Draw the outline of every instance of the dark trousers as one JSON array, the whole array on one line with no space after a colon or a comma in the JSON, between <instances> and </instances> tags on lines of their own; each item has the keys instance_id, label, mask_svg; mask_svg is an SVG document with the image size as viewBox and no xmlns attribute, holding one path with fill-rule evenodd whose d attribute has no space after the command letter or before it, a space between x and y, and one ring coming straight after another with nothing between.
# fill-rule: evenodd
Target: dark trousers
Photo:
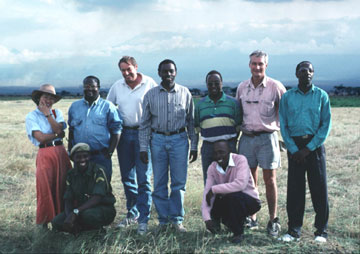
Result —
<instances>
[{"instance_id":1,"label":"dark trousers","mask_svg":"<svg viewBox=\"0 0 360 254\"><path fill-rule=\"evenodd\" d=\"M305 205L306 183L305 174L306 172L313 206L316 214L315 219L315 227L317 230L314 235L326 236L326 232L329 214L329 210L327 188L326 165L325 150L323 144L322 146L313 151L306 157L304 162L298 163L293 160L291 155L288 151L288 172L287 195L287 208L289 233L297 237L300 237L303 220ZM294 138L295 142L299 149L305 147L308 142L310 142L311 138L306 139Z\"/></svg>"},{"instance_id":2,"label":"dark trousers","mask_svg":"<svg viewBox=\"0 0 360 254\"><path fill-rule=\"evenodd\" d=\"M260 201L242 192L236 192L224 195L217 194L210 214L212 220L220 221L232 231L235 235L239 235L243 234L244 230L244 224L247 216L254 214L260 210L261 206Z\"/></svg>"},{"instance_id":3,"label":"dark trousers","mask_svg":"<svg viewBox=\"0 0 360 254\"><path fill-rule=\"evenodd\" d=\"M108 206L101 205L82 211L78 218L78 224L84 229L97 229L110 224L113 222L116 215L116 211L113 205ZM51 222L54 229L60 231L64 231L63 227L66 216L64 212L56 216Z\"/></svg>"}]
</instances>

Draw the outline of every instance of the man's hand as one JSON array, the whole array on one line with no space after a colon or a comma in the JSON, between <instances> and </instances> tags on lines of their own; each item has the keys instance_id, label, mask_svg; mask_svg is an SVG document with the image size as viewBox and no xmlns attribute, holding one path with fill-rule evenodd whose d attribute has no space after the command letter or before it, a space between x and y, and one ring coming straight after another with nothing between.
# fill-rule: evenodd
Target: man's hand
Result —
<instances>
[{"instance_id":1,"label":"man's hand","mask_svg":"<svg viewBox=\"0 0 360 254\"><path fill-rule=\"evenodd\" d=\"M214 195L214 194L211 189L210 189L208 193L206 195L206 201L209 207L211 204L211 200Z\"/></svg>"},{"instance_id":2,"label":"man's hand","mask_svg":"<svg viewBox=\"0 0 360 254\"><path fill-rule=\"evenodd\" d=\"M304 162L306 157L310 154L310 150L306 147L305 147L300 150L296 152L292 155L292 158L295 162L300 163Z\"/></svg>"},{"instance_id":3,"label":"man's hand","mask_svg":"<svg viewBox=\"0 0 360 254\"><path fill-rule=\"evenodd\" d=\"M63 225L65 231L69 232L73 232L74 230L75 222L77 217L72 211L66 218Z\"/></svg>"},{"instance_id":4,"label":"man's hand","mask_svg":"<svg viewBox=\"0 0 360 254\"><path fill-rule=\"evenodd\" d=\"M102 153L103 153L105 158L107 159L111 159L112 155L112 154L109 150L108 148L104 148L103 150L102 148Z\"/></svg>"},{"instance_id":5,"label":"man's hand","mask_svg":"<svg viewBox=\"0 0 360 254\"><path fill-rule=\"evenodd\" d=\"M148 152L143 151L141 152L140 153L140 159L143 163L148 164L149 162L148 156Z\"/></svg>"},{"instance_id":6,"label":"man's hand","mask_svg":"<svg viewBox=\"0 0 360 254\"><path fill-rule=\"evenodd\" d=\"M60 131L62 132L58 135L56 136L59 138L63 139L65 136L65 132L64 131Z\"/></svg>"},{"instance_id":7,"label":"man's hand","mask_svg":"<svg viewBox=\"0 0 360 254\"><path fill-rule=\"evenodd\" d=\"M190 155L189 158L191 164L193 162L196 161L197 157L197 151L195 150L191 150L190 153Z\"/></svg>"}]
</instances>

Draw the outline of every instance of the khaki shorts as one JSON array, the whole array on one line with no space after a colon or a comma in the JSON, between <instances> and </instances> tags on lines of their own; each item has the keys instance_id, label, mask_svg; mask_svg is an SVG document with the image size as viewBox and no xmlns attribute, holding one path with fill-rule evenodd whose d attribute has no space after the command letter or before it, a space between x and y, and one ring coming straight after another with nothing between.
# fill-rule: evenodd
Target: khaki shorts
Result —
<instances>
[{"instance_id":1,"label":"khaki shorts","mask_svg":"<svg viewBox=\"0 0 360 254\"><path fill-rule=\"evenodd\" d=\"M262 169L275 169L281 167L281 163L279 143L277 131L272 133L267 133L261 134L257 136L251 137L245 135L241 135L238 148L239 154L243 155L247 158L250 168L255 168L259 165Z\"/></svg>"}]
</instances>

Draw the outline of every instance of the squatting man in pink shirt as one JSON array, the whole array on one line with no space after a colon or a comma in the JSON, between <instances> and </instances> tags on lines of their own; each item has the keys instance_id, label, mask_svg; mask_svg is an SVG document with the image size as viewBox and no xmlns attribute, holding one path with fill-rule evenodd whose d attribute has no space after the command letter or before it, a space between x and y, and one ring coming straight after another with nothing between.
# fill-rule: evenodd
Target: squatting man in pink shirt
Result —
<instances>
[{"instance_id":1,"label":"squatting man in pink shirt","mask_svg":"<svg viewBox=\"0 0 360 254\"><path fill-rule=\"evenodd\" d=\"M214 160L207 170L207 178L203 196L202 207L202 216L208 230L213 233L219 232L221 228L221 222L231 230L234 235L231 240L234 243L240 243L243 238L244 228L246 217L259 211L261 207L257 188L255 186L253 178L246 158L242 155L230 153L228 141L224 140L219 140L214 143Z\"/></svg>"},{"instance_id":2,"label":"squatting man in pink shirt","mask_svg":"<svg viewBox=\"0 0 360 254\"><path fill-rule=\"evenodd\" d=\"M278 81L268 77L265 73L268 63L268 56L265 52L257 50L251 53L249 65L252 76L251 78L240 83L237 90L236 97L241 103L243 110L243 122L241 128L242 133L238 147L238 152L247 158L256 185L257 187L258 174L257 167L260 166L263 170L263 177L266 189L266 197L269 211L270 219L267 226L267 232L274 237L278 236L281 229L279 219L277 216L277 198L276 169L280 167L280 151L278 137L277 133L280 129L279 118L279 105L281 97L286 91L285 87ZM251 229L258 229L258 223L256 219L256 214L247 219L247 227Z\"/></svg>"}]
</instances>

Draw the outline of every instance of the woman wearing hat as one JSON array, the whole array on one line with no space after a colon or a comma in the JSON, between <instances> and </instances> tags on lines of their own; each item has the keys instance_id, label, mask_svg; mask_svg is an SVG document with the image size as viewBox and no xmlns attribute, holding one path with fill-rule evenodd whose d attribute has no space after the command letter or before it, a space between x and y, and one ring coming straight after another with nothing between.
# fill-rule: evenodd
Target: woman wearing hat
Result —
<instances>
[{"instance_id":1,"label":"woman wearing hat","mask_svg":"<svg viewBox=\"0 0 360 254\"><path fill-rule=\"evenodd\" d=\"M65 134L64 131L66 125L61 111L57 109L52 109L53 104L60 100L61 96L57 95L54 86L47 84L41 86L39 90L32 91L32 100L36 103L37 108L26 116L26 129L28 137L33 144L39 148L36 160L36 180L37 204L36 223L46 226L53 218L63 210L63 196L65 189L65 184L67 171L72 167L67 153L63 145L62 140Z\"/></svg>"}]
</instances>

